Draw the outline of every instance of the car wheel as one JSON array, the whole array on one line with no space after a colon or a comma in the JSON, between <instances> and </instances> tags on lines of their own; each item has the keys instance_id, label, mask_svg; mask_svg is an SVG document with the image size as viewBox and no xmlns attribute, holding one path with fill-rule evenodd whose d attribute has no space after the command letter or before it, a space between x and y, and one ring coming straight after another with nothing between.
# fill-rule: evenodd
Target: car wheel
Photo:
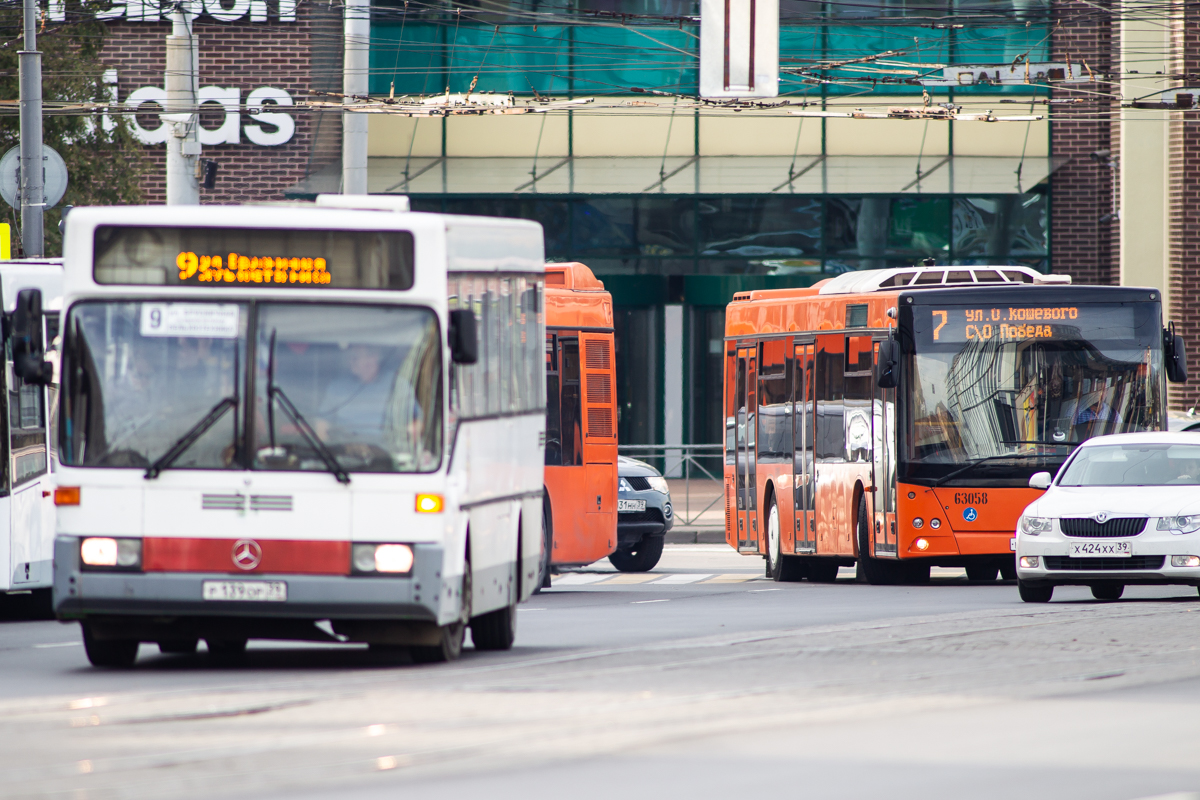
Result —
<instances>
[{"instance_id":1,"label":"car wheel","mask_svg":"<svg viewBox=\"0 0 1200 800\"><path fill-rule=\"evenodd\" d=\"M1113 582L1105 582L1103 583L1094 584L1090 587L1094 598L1098 600L1114 601L1120 599L1123 593L1125 585Z\"/></svg>"},{"instance_id":2,"label":"car wheel","mask_svg":"<svg viewBox=\"0 0 1200 800\"><path fill-rule=\"evenodd\" d=\"M86 654L89 661L93 666L100 667L128 668L133 665L136 660L140 644L137 639L97 639L91 625L83 623L83 640Z\"/></svg>"},{"instance_id":3,"label":"car wheel","mask_svg":"<svg viewBox=\"0 0 1200 800\"><path fill-rule=\"evenodd\" d=\"M887 585L895 583L897 575L896 565L875 558L870 555L870 521L868 517L865 496L860 496L857 513L858 517L857 530L858 550L857 571L868 584L875 585Z\"/></svg>"},{"instance_id":4,"label":"car wheel","mask_svg":"<svg viewBox=\"0 0 1200 800\"><path fill-rule=\"evenodd\" d=\"M1054 587L1050 585L1031 584L1024 581L1018 581L1019 594L1022 601L1030 603L1046 603L1050 601L1053 595Z\"/></svg>"},{"instance_id":5,"label":"car wheel","mask_svg":"<svg viewBox=\"0 0 1200 800\"><path fill-rule=\"evenodd\" d=\"M992 582L996 580L999 568L995 563L977 563L967 565L965 569L968 580L974 582Z\"/></svg>"},{"instance_id":6,"label":"car wheel","mask_svg":"<svg viewBox=\"0 0 1200 800\"><path fill-rule=\"evenodd\" d=\"M656 566L661 557L665 537L661 535L643 537L641 541L631 548L616 550L608 556L610 563L618 570L622 572L648 572Z\"/></svg>"}]
</instances>

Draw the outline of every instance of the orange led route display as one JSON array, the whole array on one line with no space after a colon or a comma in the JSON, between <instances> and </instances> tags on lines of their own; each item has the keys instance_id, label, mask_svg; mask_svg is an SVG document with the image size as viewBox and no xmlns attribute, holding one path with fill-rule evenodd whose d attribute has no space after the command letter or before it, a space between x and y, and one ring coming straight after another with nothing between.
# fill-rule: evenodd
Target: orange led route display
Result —
<instances>
[{"instance_id":1,"label":"orange led route display","mask_svg":"<svg viewBox=\"0 0 1200 800\"><path fill-rule=\"evenodd\" d=\"M177 254L176 262L180 282L188 284L200 284L204 283L329 285L332 279L325 258L292 258L261 256L246 256L231 251L226 258L219 255L198 255L190 250Z\"/></svg>"}]
</instances>

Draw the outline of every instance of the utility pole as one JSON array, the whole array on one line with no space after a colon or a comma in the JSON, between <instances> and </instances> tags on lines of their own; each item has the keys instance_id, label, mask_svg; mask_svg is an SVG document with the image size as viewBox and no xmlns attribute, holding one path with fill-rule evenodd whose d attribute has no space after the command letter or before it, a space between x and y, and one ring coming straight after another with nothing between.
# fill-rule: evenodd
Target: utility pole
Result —
<instances>
[{"instance_id":1,"label":"utility pole","mask_svg":"<svg viewBox=\"0 0 1200 800\"><path fill-rule=\"evenodd\" d=\"M165 113L160 116L172 127L172 134L167 139L167 204L199 204L199 183L197 169L201 147L198 138L198 117L197 108L199 73L198 66L198 43L192 27L191 3L199 0L178 0L171 11L172 32L166 39L166 66L165 85L167 96Z\"/></svg>"},{"instance_id":2,"label":"utility pole","mask_svg":"<svg viewBox=\"0 0 1200 800\"><path fill-rule=\"evenodd\" d=\"M36 31L38 16L37 0L24 0L24 49L19 52L19 94L20 156L21 175L20 182L21 238L24 255L28 257L44 256L44 232L43 228L44 190L41 55L36 46Z\"/></svg>"},{"instance_id":3,"label":"utility pole","mask_svg":"<svg viewBox=\"0 0 1200 800\"><path fill-rule=\"evenodd\" d=\"M353 97L365 97L369 91L370 0L345 0L344 15L344 58L343 105L349 106L360 102ZM368 122L367 115L343 110L343 154L342 193L347 194L367 194L367 158Z\"/></svg>"}]
</instances>

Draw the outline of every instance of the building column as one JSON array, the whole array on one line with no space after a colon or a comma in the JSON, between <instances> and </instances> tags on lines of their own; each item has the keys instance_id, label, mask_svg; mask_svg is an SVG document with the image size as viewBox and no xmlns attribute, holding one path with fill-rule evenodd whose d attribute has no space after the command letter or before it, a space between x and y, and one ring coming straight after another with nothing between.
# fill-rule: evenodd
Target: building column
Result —
<instances>
[{"instance_id":1,"label":"building column","mask_svg":"<svg viewBox=\"0 0 1200 800\"><path fill-rule=\"evenodd\" d=\"M682 445L684 424L684 380L684 319L683 306L679 304L664 305L664 350L663 373L664 445ZM668 477L681 477L685 474L682 465L683 451L667 449L663 474Z\"/></svg>"}]
</instances>

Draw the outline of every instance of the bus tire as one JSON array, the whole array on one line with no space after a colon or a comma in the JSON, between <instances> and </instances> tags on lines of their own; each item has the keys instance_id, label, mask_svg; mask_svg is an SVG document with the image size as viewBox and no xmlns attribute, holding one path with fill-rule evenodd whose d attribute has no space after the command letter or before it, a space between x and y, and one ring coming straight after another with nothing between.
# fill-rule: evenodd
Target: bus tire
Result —
<instances>
[{"instance_id":1,"label":"bus tire","mask_svg":"<svg viewBox=\"0 0 1200 800\"><path fill-rule=\"evenodd\" d=\"M140 644L136 639L97 639L91 626L87 623L83 623L83 641L87 658L92 665L98 667L123 668L131 667L136 660Z\"/></svg>"},{"instance_id":2,"label":"bus tire","mask_svg":"<svg viewBox=\"0 0 1200 800\"><path fill-rule=\"evenodd\" d=\"M1019 595L1022 601L1029 603L1048 603L1052 598L1054 590L1054 585L1043 585L1033 584L1023 581L1019 581L1018 584Z\"/></svg>"},{"instance_id":3,"label":"bus tire","mask_svg":"<svg viewBox=\"0 0 1200 800\"><path fill-rule=\"evenodd\" d=\"M198 645L198 638L187 638L183 639L159 640L158 646L161 653L168 654L192 654L196 652Z\"/></svg>"},{"instance_id":4,"label":"bus tire","mask_svg":"<svg viewBox=\"0 0 1200 800\"><path fill-rule=\"evenodd\" d=\"M810 581L820 583L832 583L836 582L838 575L839 564L837 560L829 558L813 558L808 561L807 566L807 574Z\"/></svg>"},{"instance_id":5,"label":"bus tire","mask_svg":"<svg viewBox=\"0 0 1200 800\"><path fill-rule=\"evenodd\" d=\"M663 550L665 535L645 535L641 541L632 548L616 550L608 556L610 563L618 570L622 572L648 572L656 566L661 557Z\"/></svg>"},{"instance_id":6,"label":"bus tire","mask_svg":"<svg viewBox=\"0 0 1200 800\"><path fill-rule=\"evenodd\" d=\"M999 568L995 563L976 563L974 564L968 564L965 568L968 580L974 582L992 582L996 580Z\"/></svg>"},{"instance_id":7,"label":"bus tire","mask_svg":"<svg viewBox=\"0 0 1200 800\"><path fill-rule=\"evenodd\" d=\"M1095 599L1100 600L1112 601L1119 600L1123 593L1125 586L1119 583L1110 581L1106 581L1102 583L1092 584L1090 588L1092 594Z\"/></svg>"},{"instance_id":8,"label":"bus tire","mask_svg":"<svg viewBox=\"0 0 1200 800\"><path fill-rule=\"evenodd\" d=\"M517 617L517 606L511 605L479 616L472 619L470 625L473 643L476 650L510 650L515 640Z\"/></svg>"},{"instance_id":9,"label":"bus tire","mask_svg":"<svg viewBox=\"0 0 1200 800\"><path fill-rule=\"evenodd\" d=\"M441 663L457 660L461 655L467 623L471 618L471 610L473 586L471 562L469 556L469 539L468 541L468 555L464 560L464 570L461 588L461 604L460 619L450 624L439 626L438 632L439 640L437 644L412 646L410 650L412 660L418 664Z\"/></svg>"},{"instance_id":10,"label":"bus tire","mask_svg":"<svg viewBox=\"0 0 1200 800\"><path fill-rule=\"evenodd\" d=\"M865 495L861 495L858 502L857 517L857 529L858 549L857 572L869 585L889 585L896 583L896 565L875 558L870 555L870 522L868 518Z\"/></svg>"},{"instance_id":11,"label":"bus tire","mask_svg":"<svg viewBox=\"0 0 1200 800\"><path fill-rule=\"evenodd\" d=\"M772 495L769 502L767 520L767 540L766 575L777 582L798 582L806 576L805 562L799 557L782 554L781 529L776 498Z\"/></svg>"},{"instance_id":12,"label":"bus tire","mask_svg":"<svg viewBox=\"0 0 1200 800\"><path fill-rule=\"evenodd\" d=\"M551 560L553 544L552 539L552 524L548 500L544 497L542 507L542 522L541 533L542 537L541 552L539 563L539 570L533 594L539 594L542 589L551 588Z\"/></svg>"}]
</instances>

